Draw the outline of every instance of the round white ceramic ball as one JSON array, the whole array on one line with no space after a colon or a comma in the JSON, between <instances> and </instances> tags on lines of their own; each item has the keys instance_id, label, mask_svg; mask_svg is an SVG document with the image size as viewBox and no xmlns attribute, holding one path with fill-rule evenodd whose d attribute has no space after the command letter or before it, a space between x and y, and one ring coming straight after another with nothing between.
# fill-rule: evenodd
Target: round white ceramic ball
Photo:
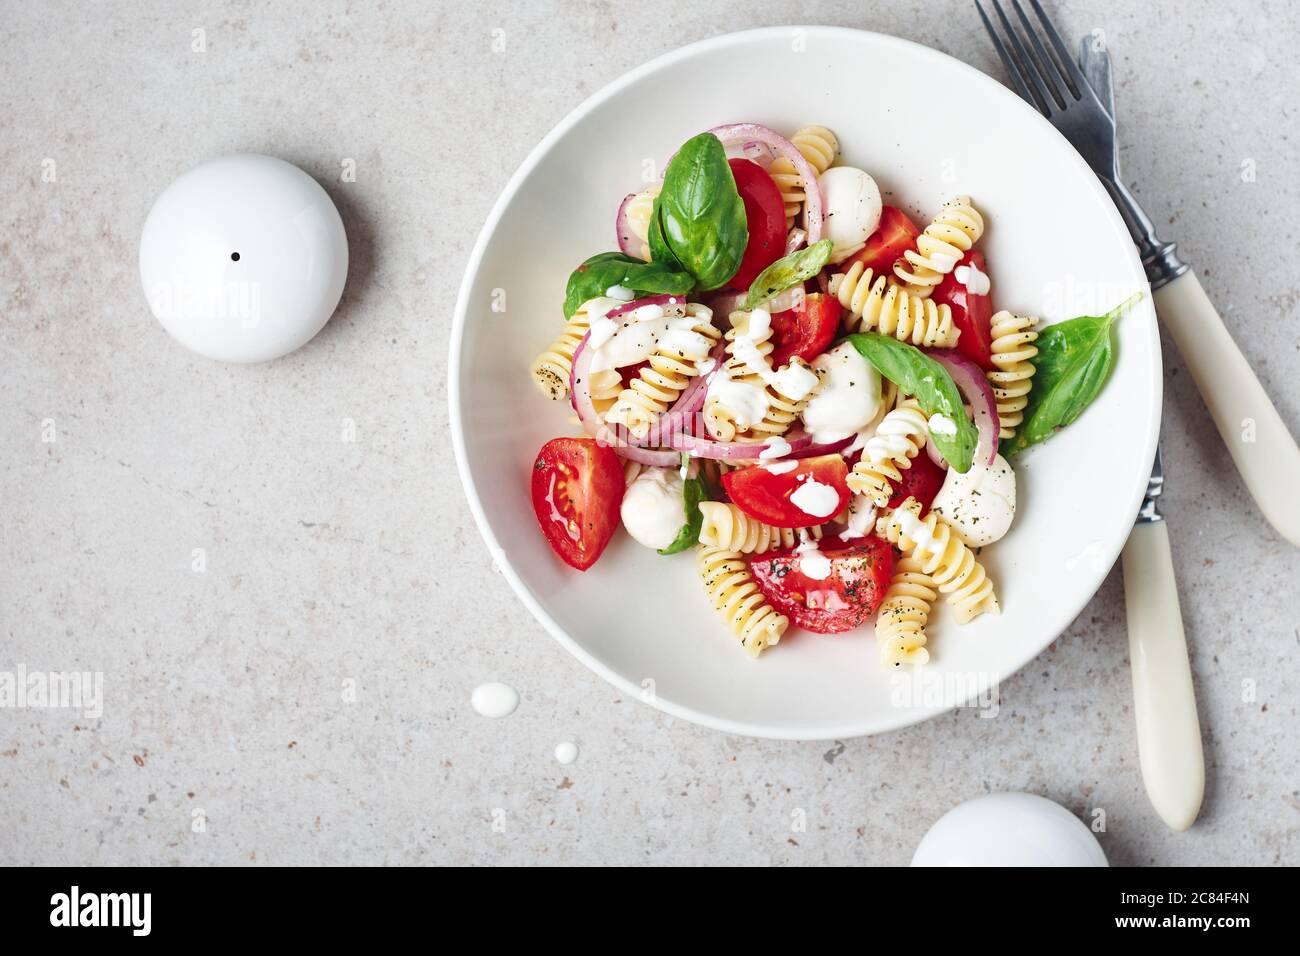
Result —
<instances>
[{"instance_id":1,"label":"round white ceramic ball","mask_svg":"<svg viewBox=\"0 0 1300 956\"><path fill-rule=\"evenodd\" d=\"M1086 825L1066 809L1048 799L1028 793L996 793L972 799L951 810L938 820L924 836L912 860L912 866L1108 866L1107 860L1099 843Z\"/></svg>"},{"instance_id":2,"label":"round white ceramic ball","mask_svg":"<svg viewBox=\"0 0 1300 956\"><path fill-rule=\"evenodd\" d=\"M186 171L160 195L147 217L140 244L140 274L153 314L174 338L196 353L217 360L248 363L272 360L304 345L325 325L340 300L348 269L347 236L335 204L317 182L298 167L277 158L255 154L231 154L210 159Z\"/></svg>"}]
</instances>

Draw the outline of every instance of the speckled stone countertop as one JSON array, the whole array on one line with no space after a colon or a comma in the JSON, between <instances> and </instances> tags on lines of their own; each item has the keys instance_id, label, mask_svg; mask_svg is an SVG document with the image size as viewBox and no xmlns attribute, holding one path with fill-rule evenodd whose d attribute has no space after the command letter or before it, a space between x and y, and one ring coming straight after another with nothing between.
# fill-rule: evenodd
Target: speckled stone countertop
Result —
<instances>
[{"instance_id":1,"label":"speckled stone countertop","mask_svg":"<svg viewBox=\"0 0 1300 956\"><path fill-rule=\"evenodd\" d=\"M806 745L733 738L676 721L608 687L543 633L492 567L461 493L448 443L445 366L453 298L475 234L510 173L551 126L594 90L641 62L685 43L744 27L797 21L858 26L910 38L1002 75L968 3L763 2L737 9L684 0L666 3L387 3L381 13L357 3L16 4L0 26L0 172L4 231L0 241L0 669L102 671L104 712L0 708L0 863L906 863L928 824L961 800L993 790L1026 790L1052 797L1091 823L1104 810L1103 846L1114 864L1300 863L1299 559L1254 510L1178 357L1166 340L1165 497L1205 736L1208 782L1201 820L1185 835L1167 830L1148 805L1137 769L1121 579L1116 569L1088 608L1042 657L1003 684L1000 718L980 721L970 709L881 737ZM1104 29L1116 64L1126 178L1201 277L1288 423L1300 421L1300 259L1289 253L1300 211L1298 8L1268 1L1240 9L1203 1L1179 3L1071 3L1058 19L1075 34ZM184 167L231 149L274 153L311 171L338 203L349 233L354 270L340 310L317 340L284 360L255 368L220 365L187 355L149 315L137 275L136 244L150 202ZM511 718L487 721L469 707L470 690L490 678L515 685L523 701ZM562 739L579 745L578 761L562 767L552 752ZM342 420L355 422L356 441L339 440Z\"/></svg>"}]
</instances>

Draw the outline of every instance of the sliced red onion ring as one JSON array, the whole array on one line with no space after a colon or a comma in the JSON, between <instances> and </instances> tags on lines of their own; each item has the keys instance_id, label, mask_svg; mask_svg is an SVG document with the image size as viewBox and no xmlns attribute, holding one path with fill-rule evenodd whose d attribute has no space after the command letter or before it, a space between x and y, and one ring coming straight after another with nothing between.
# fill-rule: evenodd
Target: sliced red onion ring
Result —
<instances>
[{"instance_id":1,"label":"sliced red onion ring","mask_svg":"<svg viewBox=\"0 0 1300 956\"><path fill-rule=\"evenodd\" d=\"M756 459L770 446L766 443L721 442L699 437L683 432L677 432L669 437L670 447L690 454L695 457L719 460L735 460Z\"/></svg>"},{"instance_id":2,"label":"sliced red onion ring","mask_svg":"<svg viewBox=\"0 0 1300 956\"><path fill-rule=\"evenodd\" d=\"M613 308L605 316L610 319L615 319L645 306L660 306L664 311L664 317L673 318L681 317L686 314L687 298L682 295L661 294L636 299Z\"/></svg>"},{"instance_id":3,"label":"sliced red onion ring","mask_svg":"<svg viewBox=\"0 0 1300 956\"><path fill-rule=\"evenodd\" d=\"M785 456L791 459L799 459L837 453L841 451L852 443L856 436L852 435L840 440L822 444L811 444ZM796 439L788 438L793 448Z\"/></svg>"},{"instance_id":4,"label":"sliced red onion ring","mask_svg":"<svg viewBox=\"0 0 1300 956\"><path fill-rule=\"evenodd\" d=\"M623 254L639 259L643 258L642 252L644 245L632 229L628 213L631 202L637 197L638 193L629 193L619 206L616 218L616 235L619 249Z\"/></svg>"},{"instance_id":5,"label":"sliced red onion ring","mask_svg":"<svg viewBox=\"0 0 1300 956\"><path fill-rule=\"evenodd\" d=\"M777 154L789 160L804 183L806 196L804 204L808 245L814 244L821 239L824 220L823 201L816 171L792 142L769 128L757 124L743 123L716 127L710 131L720 139L725 147L731 144L755 142L763 143L773 148Z\"/></svg>"},{"instance_id":6,"label":"sliced red onion ring","mask_svg":"<svg viewBox=\"0 0 1300 956\"><path fill-rule=\"evenodd\" d=\"M998 452L999 420L996 401L992 388L980 366L968 357L954 349L936 348L925 348L925 352L944 366L969 404L979 435L979 439L975 455L976 460L986 460L987 465L992 465ZM927 442L927 449L932 446L933 442Z\"/></svg>"},{"instance_id":7,"label":"sliced red onion ring","mask_svg":"<svg viewBox=\"0 0 1300 956\"><path fill-rule=\"evenodd\" d=\"M589 389L590 373L594 350L587 348L590 331L583 338L574 352L570 376L570 396L571 404L585 432L602 444L613 447L620 456L643 464L664 467L677 467L680 462L680 455L673 451L645 449L632 444L632 436L621 426L610 427L603 423L593 404Z\"/></svg>"},{"instance_id":8,"label":"sliced red onion ring","mask_svg":"<svg viewBox=\"0 0 1300 956\"><path fill-rule=\"evenodd\" d=\"M695 376L684 390L665 416L661 416L659 430L661 434L670 426L664 421L664 417L673 416L674 423L681 422L672 431L680 431L689 417L699 411L705 403L708 385L723 363L727 344L725 338L721 338L711 351L708 357L715 364L708 374Z\"/></svg>"},{"instance_id":9,"label":"sliced red onion ring","mask_svg":"<svg viewBox=\"0 0 1300 956\"><path fill-rule=\"evenodd\" d=\"M792 229L788 235L785 254L789 255L806 245L807 235L803 229L797 227Z\"/></svg>"}]
</instances>

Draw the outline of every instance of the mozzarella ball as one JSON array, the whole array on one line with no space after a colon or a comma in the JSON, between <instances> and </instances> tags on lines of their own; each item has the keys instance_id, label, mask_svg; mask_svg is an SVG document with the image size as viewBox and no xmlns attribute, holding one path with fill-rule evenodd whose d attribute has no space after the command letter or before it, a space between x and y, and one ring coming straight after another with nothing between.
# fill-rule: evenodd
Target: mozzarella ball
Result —
<instances>
[{"instance_id":1,"label":"mozzarella ball","mask_svg":"<svg viewBox=\"0 0 1300 956\"><path fill-rule=\"evenodd\" d=\"M990 467L976 461L965 474L949 469L943 485L933 501L932 510L946 520L968 546L979 547L997 541L1007 533L1014 517L1016 504L1016 482L1014 470L1002 456L998 455Z\"/></svg>"},{"instance_id":2,"label":"mozzarella ball","mask_svg":"<svg viewBox=\"0 0 1300 956\"><path fill-rule=\"evenodd\" d=\"M882 201L879 189L873 178L863 170L848 166L831 167L818 178L824 202L825 220L825 237L832 240L833 246L830 263L839 263L861 248L878 227L882 210Z\"/></svg>"},{"instance_id":3,"label":"mozzarella ball","mask_svg":"<svg viewBox=\"0 0 1300 956\"><path fill-rule=\"evenodd\" d=\"M879 373L848 341L815 358L812 366L822 383L801 414L802 421L815 442L821 444L837 441L855 434L875 419L880 409L881 383Z\"/></svg>"},{"instance_id":4,"label":"mozzarella ball","mask_svg":"<svg viewBox=\"0 0 1300 956\"><path fill-rule=\"evenodd\" d=\"M677 470L664 468L648 467L627 488L622 501L620 513L624 527L635 540L644 546L655 549L665 548L673 542L686 522L684 509L683 480Z\"/></svg>"}]
</instances>

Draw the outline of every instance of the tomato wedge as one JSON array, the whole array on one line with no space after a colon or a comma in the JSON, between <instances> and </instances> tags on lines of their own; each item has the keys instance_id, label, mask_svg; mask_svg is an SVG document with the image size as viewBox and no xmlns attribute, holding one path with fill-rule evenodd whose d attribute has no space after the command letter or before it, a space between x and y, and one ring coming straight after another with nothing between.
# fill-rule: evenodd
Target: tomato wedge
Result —
<instances>
[{"instance_id":1,"label":"tomato wedge","mask_svg":"<svg viewBox=\"0 0 1300 956\"><path fill-rule=\"evenodd\" d=\"M784 206L779 189L769 174L759 165L749 160L738 158L728 161L745 209L748 232L748 242L738 270L727 284L738 291L746 291L763 270L785 254L786 232Z\"/></svg>"},{"instance_id":2,"label":"tomato wedge","mask_svg":"<svg viewBox=\"0 0 1300 956\"><path fill-rule=\"evenodd\" d=\"M884 206L877 230L867 241L864 247L839 266L840 271L848 271L854 262L859 262L876 274L889 273L895 261L901 257L906 250L912 247L920 232L908 216L900 209L890 206Z\"/></svg>"},{"instance_id":3,"label":"tomato wedge","mask_svg":"<svg viewBox=\"0 0 1300 956\"><path fill-rule=\"evenodd\" d=\"M956 273L960 267L974 265L979 271L987 273L985 258L982 253L972 249L964 255L954 268L935 289L933 296L935 303L947 303L952 310L953 322L960 330L957 346L958 350L976 362L986 370L992 370L991 351L991 322L992 310L991 297L986 294L977 294L970 292L965 284L957 280Z\"/></svg>"},{"instance_id":4,"label":"tomato wedge","mask_svg":"<svg viewBox=\"0 0 1300 956\"><path fill-rule=\"evenodd\" d=\"M947 471L930 459L929 455L923 452L911 460L911 467L900 471L902 477L900 482L894 483L895 492L889 503L889 508L894 508L901 504L910 496L916 498L922 507L922 514L927 513L935 497L942 487L947 476Z\"/></svg>"},{"instance_id":5,"label":"tomato wedge","mask_svg":"<svg viewBox=\"0 0 1300 956\"><path fill-rule=\"evenodd\" d=\"M872 536L847 542L822 541L819 548L831 567L826 577L811 576L807 571L823 574L826 562L818 562L820 566L805 564L805 555L796 550L755 558L749 567L761 591L775 609L803 629L822 634L842 633L864 624L877 609L892 578L894 561L893 550L887 542Z\"/></svg>"},{"instance_id":6,"label":"tomato wedge","mask_svg":"<svg viewBox=\"0 0 1300 956\"><path fill-rule=\"evenodd\" d=\"M531 474L531 496L538 523L553 551L572 567L583 572L595 563L618 527L620 506L624 488L624 474L620 458L612 448L601 446L592 438L556 438L545 444L536 458Z\"/></svg>"},{"instance_id":7,"label":"tomato wedge","mask_svg":"<svg viewBox=\"0 0 1300 956\"><path fill-rule=\"evenodd\" d=\"M773 473L763 465L756 465L726 473L722 478L725 491L740 510L750 517L776 527L803 528L829 521L847 507L851 494L846 483L848 468L841 455L827 455L799 460L796 468L786 473Z\"/></svg>"},{"instance_id":8,"label":"tomato wedge","mask_svg":"<svg viewBox=\"0 0 1300 956\"><path fill-rule=\"evenodd\" d=\"M771 317L773 348L771 356L774 368L780 368L796 356L810 362L827 349L838 334L842 307L835 297L819 293L806 295L800 307L775 313Z\"/></svg>"}]
</instances>

